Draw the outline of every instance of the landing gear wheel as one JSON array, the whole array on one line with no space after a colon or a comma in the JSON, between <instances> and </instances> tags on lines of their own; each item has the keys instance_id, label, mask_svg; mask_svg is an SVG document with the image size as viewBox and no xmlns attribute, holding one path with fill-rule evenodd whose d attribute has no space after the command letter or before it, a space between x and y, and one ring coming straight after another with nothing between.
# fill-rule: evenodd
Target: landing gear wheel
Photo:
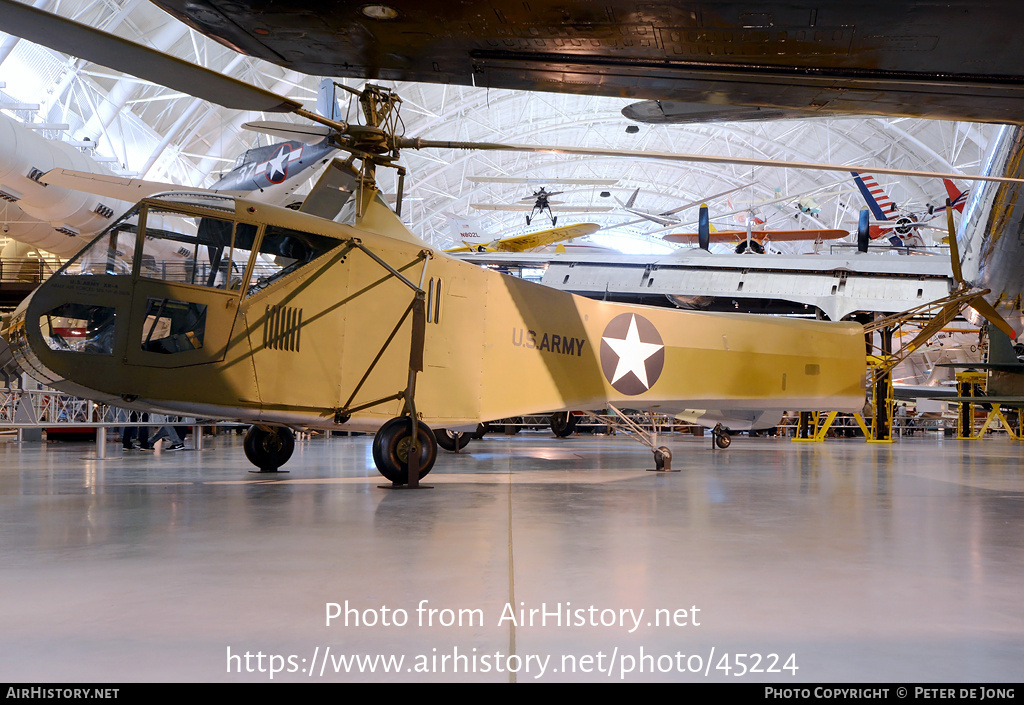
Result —
<instances>
[{"instance_id":1,"label":"landing gear wheel","mask_svg":"<svg viewBox=\"0 0 1024 705\"><path fill-rule=\"evenodd\" d=\"M670 449L664 446L662 446L654 450L655 471L662 472L673 472L671 466L672 454Z\"/></svg>"},{"instance_id":2,"label":"landing gear wheel","mask_svg":"<svg viewBox=\"0 0 1024 705\"><path fill-rule=\"evenodd\" d=\"M447 451L456 452L467 446L473 435L468 433L460 432L442 428L432 430L438 446Z\"/></svg>"},{"instance_id":3,"label":"landing gear wheel","mask_svg":"<svg viewBox=\"0 0 1024 705\"><path fill-rule=\"evenodd\" d=\"M765 252L764 246L759 242L755 240L751 240L750 245L750 251L756 254L764 254ZM747 250L747 242L744 240L737 245L735 249L736 254L744 254Z\"/></svg>"},{"instance_id":4,"label":"landing gear wheel","mask_svg":"<svg viewBox=\"0 0 1024 705\"><path fill-rule=\"evenodd\" d=\"M550 420L550 425L552 430L556 437L563 438L572 435L575 431L578 419L572 412L557 412L551 415Z\"/></svg>"},{"instance_id":5,"label":"landing gear wheel","mask_svg":"<svg viewBox=\"0 0 1024 705\"><path fill-rule=\"evenodd\" d=\"M487 421L482 423L478 424L476 430L473 432L472 437L474 440L482 438L485 435L491 430L490 425Z\"/></svg>"},{"instance_id":6,"label":"landing gear wheel","mask_svg":"<svg viewBox=\"0 0 1024 705\"><path fill-rule=\"evenodd\" d=\"M731 444L731 437L727 429L721 428L720 426L713 429L713 436L715 445L721 449L727 449Z\"/></svg>"},{"instance_id":7,"label":"landing gear wheel","mask_svg":"<svg viewBox=\"0 0 1024 705\"><path fill-rule=\"evenodd\" d=\"M281 465L285 464L294 451L294 435L290 429L285 427L275 427L264 430L257 426L251 426L246 433L243 444L246 457L263 472L276 472Z\"/></svg>"},{"instance_id":8,"label":"landing gear wheel","mask_svg":"<svg viewBox=\"0 0 1024 705\"><path fill-rule=\"evenodd\" d=\"M377 431L372 444L372 455L378 471L387 479L393 483L401 485L409 484L409 453L413 445L410 420L406 417L397 417L387 422ZM421 421L418 424L419 466L419 475L421 479L429 473L436 459L437 443L434 434L426 424Z\"/></svg>"}]
</instances>

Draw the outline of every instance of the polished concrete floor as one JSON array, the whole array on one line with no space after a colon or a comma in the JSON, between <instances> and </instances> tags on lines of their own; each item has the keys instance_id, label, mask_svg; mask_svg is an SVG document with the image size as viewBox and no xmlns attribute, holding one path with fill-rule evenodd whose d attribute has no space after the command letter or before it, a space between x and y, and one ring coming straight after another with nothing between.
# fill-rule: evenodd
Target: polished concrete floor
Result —
<instances>
[{"instance_id":1,"label":"polished concrete floor","mask_svg":"<svg viewBox=\"0 0 1024 705\"><path fill-rule=\"evenodd\" d=\"M1024 446L996 436L977 443L915 438L888 446L841 439L818 444L738 437L728 451L711 451L709 438L671 437L678 473L656 475L649 451L622 437L555 438L538 432L474 441L462 455L443 454L428 479L435 488L416 492L379 489L368 437L302 440L284 475L251 475L238 436L219 436L200 451L122 456L119 443L100 461L92 444L0 442L0 681L599 681L940 682L1020 682L1024 665Z\"/></svg>"}]
</instances>

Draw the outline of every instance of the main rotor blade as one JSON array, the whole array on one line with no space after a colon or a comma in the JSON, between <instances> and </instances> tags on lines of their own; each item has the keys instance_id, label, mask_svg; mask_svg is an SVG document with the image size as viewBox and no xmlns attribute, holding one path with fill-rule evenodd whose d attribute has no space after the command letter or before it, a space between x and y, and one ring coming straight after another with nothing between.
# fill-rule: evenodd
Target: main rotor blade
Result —
<instances>
[{"instance_id":1,"label":"main rotor blade","mask_svg":"<svg viewBox=\"0 0 1024 705\"><path fill-rule=\"evenodd\" d=\"M273 112L291 112L302 108L302 104L191 63L93 28L13 0L0 0L0 30L35 43L169 88L231 109Z\"/></svg>"},{"instance_id":2,"label":"main rotor blade","mask_svg":"<svg viewBox=\"0 0 1024 705\"><path fill-rule=\"evenodd\" d=\"M580 147L549 146L537 145L447 141L412 138L399 138L394 141L399 148L420 149L429 148L526 152L531 153L568 154L591 156L608 156L703 163L721 163L754 166L790 168L844 172L858 171L879 174L928 178L945 178L972 181L987 181L1001 183L1024 184L1024 178L1017 178L1000 176L955 174L914 170L905 170L871 166L855 166L824 163L720 156L711 155Z\"/></svg>"},{"instance_id":3,"label":"main rotor blade","mask_svg":"<svg viewBox=\"0 0 1024 705\"><path fill-rule=\"evenodd\" d=\"M679 206L671 210L660 213L655 215L666 216L673 215L698 204L705 203L751 186L757 182L751 182L707 197Z\"/></svg>"},{"instance_id":4,"label":"main rotor blade","mask_svg":"<svg viewBox=\"0 0 1024 705\"><path fill-rule=\"evenodd\" d=\"M323 141L327 137L331 135L333 131L329 127L322 125L310 125L272 121L251 121L243 124L241 128L286 140L296 140L311 144Z\"/></svg>"}]
</instances>

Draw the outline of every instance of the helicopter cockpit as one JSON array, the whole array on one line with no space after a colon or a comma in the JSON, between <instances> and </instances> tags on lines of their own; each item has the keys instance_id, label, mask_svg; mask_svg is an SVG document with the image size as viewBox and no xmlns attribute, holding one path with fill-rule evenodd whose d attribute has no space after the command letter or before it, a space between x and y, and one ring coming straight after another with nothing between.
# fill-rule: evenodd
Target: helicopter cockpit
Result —
<instances>
[{"instance_id":1,"label":"helicopter cockpit","mask_svg":"<svg viewBox=\"0 0 1024 705\"><path fill-rule=\"evenodd\" d=\"M130 210L70 260L26 301L12 319L11 345L27 367L46 374L52 383L68 377L58 371L60 358L83 355L143 367L177 367L221 360L230 336L239 302L264 290L343 243L337 238L266 222L268 207L254 205L225 196L190 193L170 193L146 199ZM46 349L29 347L36 328Z\"/></svg>"}]
</instances>

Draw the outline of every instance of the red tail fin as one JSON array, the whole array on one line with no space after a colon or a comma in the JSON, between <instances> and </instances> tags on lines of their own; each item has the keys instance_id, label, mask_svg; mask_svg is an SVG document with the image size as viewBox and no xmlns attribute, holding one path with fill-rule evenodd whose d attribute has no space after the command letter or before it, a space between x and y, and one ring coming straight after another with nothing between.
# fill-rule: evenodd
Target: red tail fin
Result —
<instances>
[{"instance_id":1,"label":"red tail fin","mask_svg":"<svg viewBox=\"0 0 1024 705\"><path fill-rule=\"evenodd\" d=\"M947 179L943 179L943 182L950 200L953 205L953 208L962 214L966 201L966 196L968 195L968 191L960 191L955 185L952 180Z\"/></svg>"}]
</instances>

